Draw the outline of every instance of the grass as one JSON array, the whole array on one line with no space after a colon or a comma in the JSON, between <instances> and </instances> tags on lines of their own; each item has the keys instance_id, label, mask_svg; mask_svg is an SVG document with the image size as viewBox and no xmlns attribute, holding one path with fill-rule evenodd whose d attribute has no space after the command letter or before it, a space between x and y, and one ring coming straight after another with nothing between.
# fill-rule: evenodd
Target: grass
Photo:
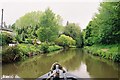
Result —
<instances>
[{"instance_id":1,"label":"grass","mask_svg":"<svg viewBox=\"0 0 120 80\"><path fill-rule=\"evenodd\" d=\"M118 45L116 44L112 44L114 45L99 45L87 46L83 47L87 50L88 50L88 52L96 56L99 56L103 58L112 60L118 62L120 62L120 54L118 52Z\"/></svg>"}]
</instances>

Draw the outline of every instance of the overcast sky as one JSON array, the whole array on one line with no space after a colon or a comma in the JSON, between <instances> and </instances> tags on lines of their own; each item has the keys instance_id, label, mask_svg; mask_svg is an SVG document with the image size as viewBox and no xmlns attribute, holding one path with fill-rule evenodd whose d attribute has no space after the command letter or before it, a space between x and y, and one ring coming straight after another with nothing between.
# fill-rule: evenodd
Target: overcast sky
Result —
<instances>
[{"instance_id":1,"label":"overcast sky","mask_svg":"<svg viewBox=\"0 0 120 80\"><path fill-rule=\"evenodd\" d=\"M47 8L50 7L54 13L59 15L61 16L63 20L63 24L65 24L67 21L72 22L79 24L82 29L83 29L87 26L88 22L89 22L96 12L98 12L97 10L99 6L99 2L100 4L101 0L82 0L84 1L80 0L53 0L49 1L51 0L43 0L45 1L39 0L19 0L21 1L15 0L1 0L0 5L0 9L4 8L4 21L5 21L7 25L12 24L18 19L19 19L19 17L23 16L25 13L33 11L39 11L37 10L43 11Z\"/></svg>"}]
</instances>

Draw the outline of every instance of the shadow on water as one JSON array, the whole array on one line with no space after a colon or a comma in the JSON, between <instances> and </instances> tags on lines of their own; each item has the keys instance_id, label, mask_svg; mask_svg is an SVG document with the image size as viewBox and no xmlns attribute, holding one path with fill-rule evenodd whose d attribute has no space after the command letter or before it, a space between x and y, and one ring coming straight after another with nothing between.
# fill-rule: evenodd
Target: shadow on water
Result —
<instances>
[{"instance_id":1,"label":"shadow on water","mask_svg":"<svg viewBox=\"0 0 120 80\"><path fill-rule=\"evenodd\" d=\"M16 76L16 75L22 78L37 78L46 73L49 71L52 64L57 61L67 69L68 69L69 72L75 75L76 75L81 78L99 78L116 78L120 77L118 75L120 67L117 63L112 62L95 57L88 54L86 54L86 52L81 49L69 49L69 50L57 52L52 52L52 53L39 56L39 55L29 59L23 62L12 64L8 64L2 65L2 75L5 76Z\"/></svg>"}]
</instances>

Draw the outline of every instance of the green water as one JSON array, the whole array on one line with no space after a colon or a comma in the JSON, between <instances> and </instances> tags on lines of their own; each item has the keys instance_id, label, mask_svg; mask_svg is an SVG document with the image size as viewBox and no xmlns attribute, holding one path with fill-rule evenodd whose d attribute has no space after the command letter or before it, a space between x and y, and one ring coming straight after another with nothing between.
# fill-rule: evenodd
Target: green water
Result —
<instances>
[{"instance_id":1,"label":"green water","mask_svg":"<svg viewBox=\"0 0 120 80\"><path fill-rule=\"evenodd\" d=\"M39 56L35 56L23 62L16 63L12 64L6 64L2 65L2 77L13 77L30 78L37 78L46 73L49 71L52 64L57 61L69 71L67 72L69 72L81 78L118 78L120 75L120 66L118 64L111 61L105 60L98 57L95 57L86 53L86 52L81 49L69 49L69 50L57 52L53 52L47 55L47 54Z\"/></svg>"}]
</instances>

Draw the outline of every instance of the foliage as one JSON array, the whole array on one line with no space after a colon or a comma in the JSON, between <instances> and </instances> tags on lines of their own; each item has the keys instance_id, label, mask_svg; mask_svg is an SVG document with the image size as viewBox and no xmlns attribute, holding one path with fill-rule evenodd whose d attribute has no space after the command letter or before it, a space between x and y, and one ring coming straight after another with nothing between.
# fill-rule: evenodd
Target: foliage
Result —
<instances>
[{"instance_id":1,"label":"foliage","mask_svg":"<svg viewBox=\"0 0 120 80\"><path fill-rule=\"evenodd\" d=\"M31 44L19 44L18 46L23 54L23 55L27 55L27 54L35 52L35 53L40 52L40 46L36 46Z\"/></svg>"},{"instance_id":2,"label":"foliage","mask_svg":"<svg viewBox=\"0 0 120 80\"><path fill-rule=\"evenodd\" d=\"M120 62L120 53L116 53L115 55L114 53L113 59L114 61L119 62Z\"/></svg>"},{"instance_id":3,"label":"foliage","mask_svg":"<svg viewBox=\"0 0 120 80\"><path fill-rule=\"evenodd\" d=\"M51 45L53 46L49 46L48 51L49 52L50 52L62 49L63 48L57 45Z\"/></svg>"},{"instance_id":4,"label":"foliage","mask_svg":"<svg viewBox=\"0 0 120 80\"><path fill-rule=\"evenodd\" d=\"M0 46L2 46L2 34L0 34Z\"/></svg>"},{"instance_id":5,"label":"foliage","mask_svg":"<svg viewBox=\"0 0 120 80\"><path fill-rule=\"evenodd\" d=\"M41 51L45 52L44 53L48 52L49 45L47 45L49 44L45 42L41 44Z\"/></svg>"},{"instance_id":6,"label":"foliage","mask_svg":"<svg viewBox=\"0 0 120 80\"><path fill-rule=\"evenodd\" d=\"M72 37L75 41L76 39L76 46L78 47L82 47L83 45L82 33L81 32L80 26L74 23L68 23L67 21L67 24L64 29L64 32L62 32L66 35Z\"/></svg>"},{"instance_id":7,"label":"foliage","mask_svg":"<svg viewBox=\"0 0 120 80\"><path fill-rule=\"evenodd\" d=\"M39 23L40 23L41 16L43 13L39 11L35 12L36 11L28 13L21 17L12 25L12 29L16 32L16 40L18 40L18 42L25 41L26 38L37 38L37 36L36 32L39 27Z\"/></svg>"},{"instance_id":8,"label":"foliage","mask_svg":"<svg viewBox=\"0 0 120 80\"><path fill-rule=\"evenodd\" d=\"M15 46L10 47L10 46L5 47L7 48L3 48L1 55L2 53L2 59L3 63L13 62L27 59L28 57L39 54L39 53L43 53L50 52L62 49L63 48L57 45L49 45L49 44L45 42L40 45L36 45L38 46L31 44L19 44Z\"/></svg>"},{"instance_id":9,"label":"foliage","mask_svg":"<svg viewBox=\"0 0 120 80\"><path fill-rule=\"evenodd\" d=\"M0 45L5 45L11 43L13 39L13 35L9 33L5 32L1 32L0 37Z\"/></svg>"},{"instance_id":10,"label":"foliage","mask_svg":"<svg viewBox=\"0 0 120 80\"><path fill-rule=\"evenodd\" d=\"M37 35L40 41L45 42L46 41L47 42L51 42L55 40L58 36L59 30L60 24L61 26L60 21L60 17L57 16L52 12L53 11L48 8L49 9L45 10L44 14L41 16L41 20L39 25L40 27L38 31L37 30Z\"/></svg>"},{"instance_id":11,"label":"foliage","mask_svg":"<svg viewBox=\"0 0 120 80\"><path fill-rule=\"evenodd\" d=\"M120 16L118 16L120 13L120 2L104 2L100 4L99 13L95 15L95 17L91 20L93 21L90 21L86 29L84 30L85 34L84 36L85 44L88 45L99 44L97 43L102 44L114 44L119 43L120 39L120 29L119 25L120 27L119 21L120 23Z\"/></svg>"},{"instance_id":12,"label":"foliage","mask_svg":"<svg viewBox=\"0 0 120 80\"><path fill-rule=\"evenodd\" d=\"M85 50L86 48L89 52L90 53L96 56L99 56L103 58L109 59L115 61L120 62L120 55L118 51L118 45L116 44L112 45L114 44L110 45L95 45L89 46L85 46Z\"/></svg>"},{"instance_id":13,"label":"foliage","mask_svg":"<svg viewBox=\"0 0 120 80\"><path fill-rule=\"evenodd\" d=\"M17 42L22 43L22 40L19 35L16 35L15 37L15 41L19 41Z\"/></svg>"},{"instance_id":14,"label":"foliage","mask_svg":"<svg viewBox=\"0 0 120 80\"><path fill-rule=\"evenodd\" d=\"M20 53L20 49L16 46L10 47L10 46L2 50L2 61L6 63L9 62L13 62L17 61L21 59L21 55L23 54Z\"/></svg>"},{"instance_id":15,"label":"foliage","mask_svg":"<svg viewBox=\"0 0 120 80\"><path fill-rule=\"evenodd\" d=\"M33 43L33 39L26 39L26 43L31 44Z\"/></svg>"},{"instance_id":16,"label":"foliage","mask_svg":"<svg viewBox=\"0 0 120 80\"><path fill-rule=\"evenodd\" d=\"M57 44L64 47L69 47L76 44L76 41L74 40L70 37L63 34L64 35L62 35L56 40L56 44Z\"/></svg>"},{"instance_id":17,"label":"foliage","mask_svg":"<svg viewBox=\"0 0 120 80\"><path fill-rule=\"evenodd\" d=\"M33 29L37 28L36 25L38 25L40 23L40 19L42 14L43 13L39 11L35 11L33 12L27 13L23 16L18 19L15 24L15 28L22 29L22 28L27 29L28 29L31 31ZM30 28L31 28L32 29L30 29ZM29 32L29 31L28 30L28 32Z\"/></svg>"}]
</instances>

